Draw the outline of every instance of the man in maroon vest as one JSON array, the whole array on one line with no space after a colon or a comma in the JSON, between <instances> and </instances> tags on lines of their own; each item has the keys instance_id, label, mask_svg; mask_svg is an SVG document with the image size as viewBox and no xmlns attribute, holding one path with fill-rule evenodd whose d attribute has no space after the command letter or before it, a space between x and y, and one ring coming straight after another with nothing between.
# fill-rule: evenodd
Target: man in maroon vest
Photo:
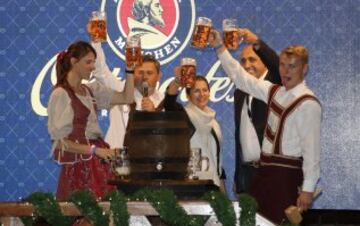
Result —
<instances>
[{"instance_id":1,"label":"man in maroon vest","mask_svg":"<svg viewBox=\"0 0 360 226\"><path fill-rule=\"evenodd\" d=\"M281 51L279 62L279 70L282 86L276 85L270 82L256 79L247 72L230 54L222 44L221 35L216 31L212 31L210 43L216 50L219 58L225 71L238 88L261 100L265 101L268 105L267 125L265 129L260 160L260 167L257 175L250 189L250 194L254 196L259 204L259 212L276 223L281 223L285 218L284 210L291 205L296 205L300 211L305 211L310 207L317 182L320 175L320 136L321 106L314 94L305 84L304 78L308 70L308 52L306 48L300 45L290 46ZM243 29L239 29L239 34L244 35Z\"/></svg>"}]
</instances>

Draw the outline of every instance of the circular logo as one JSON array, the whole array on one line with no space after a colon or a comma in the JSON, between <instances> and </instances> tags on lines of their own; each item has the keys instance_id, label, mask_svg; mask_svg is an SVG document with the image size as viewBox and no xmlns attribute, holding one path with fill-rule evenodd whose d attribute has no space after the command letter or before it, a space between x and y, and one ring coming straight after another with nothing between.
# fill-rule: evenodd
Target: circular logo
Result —
<instances>
[{"instance_id":1,"label":"circular logo","mask_svg":"<svg viewBox=\"0 0 360 226\"><path fill-rule=\"evenodd\" d=\"M110 1L102 0L101 10L105 11L107 15L108 43L112 49L121 59L125 60L125 46L127 37L135 35L140 36L141 40L141 44L142 54L152 54L162 64L168 63L181 53L189 41L194 27L195 19L195 9L194 0L117 0Z\"/></svg>"}]
</instances>

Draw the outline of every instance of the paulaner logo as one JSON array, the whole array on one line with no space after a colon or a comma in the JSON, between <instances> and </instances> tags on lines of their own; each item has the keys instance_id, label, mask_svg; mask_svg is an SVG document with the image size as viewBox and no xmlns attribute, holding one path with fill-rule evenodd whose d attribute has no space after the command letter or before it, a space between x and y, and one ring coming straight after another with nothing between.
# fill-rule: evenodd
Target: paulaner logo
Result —
<instances>
[{"instance_id":1,"label":"paulaner logo","mask_svg":"<svg viewBox=\"0 0 360 226\"><path fill-rule=\"evenodd\" d=\"M143 54L150 54L154 56L159 60L161 64L165 64L169 62L179 55L189 42L194 27L195 17L195 9L194 0L107 0L103 0L100 8L107 13L108 39L108 43L112 49L121 59L125 60L125 47L126 37L133 35L140 35Z\"/></svg>"}]
</instances>

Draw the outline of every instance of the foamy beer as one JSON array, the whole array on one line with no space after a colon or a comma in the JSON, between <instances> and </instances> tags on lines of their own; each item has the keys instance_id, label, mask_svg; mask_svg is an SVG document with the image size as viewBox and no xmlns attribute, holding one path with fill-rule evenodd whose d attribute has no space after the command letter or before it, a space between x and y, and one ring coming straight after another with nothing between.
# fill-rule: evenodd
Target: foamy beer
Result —
<instances>
[{"instance_id":1,"label":"foamy beer","mask_svg":"<svg viewBox=\"0 0 360 226\"><path fill-rule=\"evenodd\" d=\"M91 15L90 22L89 31L91 38L92 41L95 42L106 42L107 31L106 18L106 13L102 11L93 11Z\"/></svg>"},{"instance_id":2,"label":"foamy beer","mask_svg":"<svg viewBox=\"0 0 360 226\"><path fill-rule=\"evenodd\" d=\"M236 19L224 19L223 22L223 42L226 48L230 49L234 49L233 50L238 48L239 40L239 38L237 30L237 23Z\"/></svg>"},{"instance_id":3,"label":"foamy beer","mask_svg":"<svg viewBox=\"0 0 360 226\"><path fill-rule=\"evenodd\" d=\"M196 60L192 58L182 58L181 61L181 78L180 80L182 85L187 88L191 88L194 84L194 79L196 75Z\"/></svg>"},{"instance_id":4,"label":"foamy beer","mask_svg":"<svg viewBox=\"0 0 360 226\"><path fill-rule=\"evenodd\" d=\"M207 45L210 32L212 26L212 22L211 19L204 17L199 17L196 24L193 35L192 36L192 41L191 43L192 47L199 48L205 48Z\"/></svg>"},{"instance_id":5,"label":"foamy beer","mask_svg":"<svg viewBox=\"0 0 360 226\"><path fill-rule=\"evenodd\" d=\"M142 64L141 45L141 41L140 37L135 35L136 36L129 36L126 41L126 48L125 53L126 63L127 67L132 68L138 66L139 66Z\"/></svg>"}]
</instances>

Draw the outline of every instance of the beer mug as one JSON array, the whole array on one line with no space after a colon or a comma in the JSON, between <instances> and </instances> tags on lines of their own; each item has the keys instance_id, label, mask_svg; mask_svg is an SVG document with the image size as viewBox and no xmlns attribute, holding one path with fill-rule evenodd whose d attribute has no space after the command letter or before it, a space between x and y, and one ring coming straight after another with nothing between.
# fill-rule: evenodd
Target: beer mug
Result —
<instances>
[{"instance_id":1,"label":"beer mug","mask_svg":"<svg viewBox=\"0 0 360 226\"><path fill-rule=\"evenodd\" d=\"M237 49L239 44L239 38L238 34L237 29L238 28L236 19L224 19L223 22L223 42L226 48L233 50Z\"/></svg>"},{"instance_id":2,"label":"beer mug","mask_svg":"<svg viewBox=\"0 0 360 226\"><path fill-rule=\"evenodd\" d=\"M210 33L212 25L212 23L211 19L204 17L199 17L195 26L194 32L192 36L192 40L191 45L192 47L201 49L206 47L208 43L208 40Z\"/></svg>"},{"instance_id":3,"label":"beer mug","mask_svg":"<svg viewBox=\"0 0 360 226\"><path fill-rule=\"evenodd\" d=\"M190 151L190 155L188 167L188 178L191 179L198 179L198 177L196 174L197 172L204 171L208 171L209 169L209 158L201 155L201 148L191 148Z\"/></svg>"},{"instance_id":4,"label":"beer mug","mask_svg":"<svg viewBox=\"0 0 360 226\"><path fill-rule=\"evenodd\" d=\"M103 11L93 11L91 15L90 21L89 24L89 31L91 38L92 41L95 42L106 42L107 31L106 18L106 13Z\"/></svg>"},{"instance_id":5,"label":"beer mug","mask_svg":"<svg viewBox=\"0 0 360 226\"><path fill-rule=\"evenodd\" d=\"M130 174L130 163L129 158L126 147L122 148L124 149L120 149L120 155L116 156L111 162L112 172L113 170L114 174L118 176L122 179L127 179Z\"/></svg>"},{"instance_id":6,"label":"beer mug","mask_svg":"<svg viewBox=\"0 0 360 226\"><path fill-rule=\"evenodd\" d=\"M187 88L191 88L194 84L195 80L194 79L196 75L196 60L192 58L182 58L181 61L181 78L180 80L182 85Z\"/></svg>"},{"instance_id":7,"label":"beer mug","mask_svg":"<svg viewBox=\"0 0 360 226\"><path fill-rule=\"evenodd\" d=\"M132 68L139 66L142 64L141 45L141 41L140 36L135 35L133 36L128 36L126 41L125 58L127 67Z\"/></svg>"}]
</instances>

